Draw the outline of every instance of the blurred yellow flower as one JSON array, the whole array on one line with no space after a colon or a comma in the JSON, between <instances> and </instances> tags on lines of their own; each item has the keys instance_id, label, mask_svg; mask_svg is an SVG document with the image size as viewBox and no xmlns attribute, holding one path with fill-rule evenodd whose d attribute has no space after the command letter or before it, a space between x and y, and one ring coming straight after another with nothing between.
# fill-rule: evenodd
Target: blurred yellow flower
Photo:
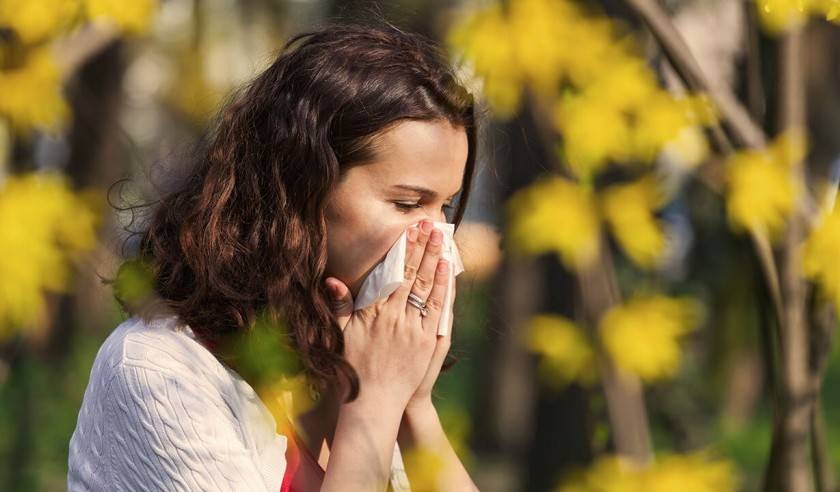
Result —
<instances>
[{"instance_id":1,"label":"blurred yellow flower","mask_svg":"<svg viewBox=\"0 0 840 492\"><path fill-rule=\"evenodd\" d=\"M816 282L832 303L840 310L840 270L837 263L837 256L840 251L840 212L836 207L833 212L823 217L810 233L801 249L803 270L806 277Z\"/></svg>"},{"instance_id":2,"label":"blurred yellow flower","mask_svg":"<svg viewBox=\"0 0 840 492\"><path fill-rule=\"evenodd\" d=\"M49 49L44 46L27 50L21 64L12 67L0 69L0 114L8 119L16 131L25 132L35 127L54 130L64 123L68 114L68 108L62 96L62 84L59 70Z\"/></svg>"},{"instance_id":3,"label":"blurred yellow flower","mask_svg":"<svg viewBox=\"0 0 840 492\"><path fill-rule=\"evenodd\" d=\"M647 492L671 492L677 490L684 492L721 492L732 491L736 489L737 481L733 464L727 461L713 459L706 453L701 452L685 455L670 455L659 458L654 466L642 473L642 491Z\"/></svg>"},{"instance_id":4,"label":"blurred yellow flower","mask_svg":"<svg viewBox=\"0 0 840 492\"><path fill-rule=\"evenodd\" d=\"M87 16L94 22L112 23L126 33L135 34L145 32L149 28L159 0L133 0L129 1L117 0L84 0L85 2Z\"/></svg>"},{"instance_id":5,"label":"blurred yellow flower","mask_svg":"<svg viewBox=\"0 0 840 492\"><path fill-rule=\"evenodd\" d=\"M201 54L193 51L180 56L179 73L170 92L166 97L167 101L180 111L195 124L199 126L206 124L209 119L218 110L229 88L214 87L207 79L204 72L204 64Z\"/></svg>"},{"instance_id":6,"label":"blurred yellow flower","mask_svg":"<svg viewBox=\"0 0 840 492\"><path fill-rule=\"evenodd\" d=\"M412 491L435 492L443 489L443 485L441 482L444 462L440 454L430 449L423 447L416 447L403 452L403 459L408 475Z\"/></svg>"},{"instance_id":7,"label":"blurred yellow flower","mask_svg":"<svg viewBox=\"0 0 840 492\"><path fill-rule=\"evenodd\" d=\"M801 27L810 15L820 16L835 23L840 21L840 2L836 0L756 0L756 6L762 26L769 32L773 34L779 34L790 29Z\"/></svg>"},{"instance_id":8,"label":"blurred yellow flower","mask_svg":"<svg viewBox=\"0 0 840 492\"><path fill-rule=\"evenodd\" d=\"M611 308L602 318L599 325L599 332L604 348L621 371L636 375L647 381L653 381L673 376L679 367L681 355L679 343L681 337L696 327L699 322L702 313L700 304L690 299L682 298L673 298L657 295L631 299L620 305Z\"/></svg>"},{"instance_id":9,"label":"blurred yellow flower","mask_svg":"<svg viewBox=\"0 0 840 492\"><path fill-rule=\"evenodd\" d=\"M31 174L9 178L0 187L0 249L3 253L0 257L0 338L4 338L24 327L37 324L44 310L44 291L63 292L68 286L72 262L77 260L82 252L92 249L95 243L102 198L93 192L74 193L60 174Z\"/></svg>"},{"instance_id":10,"label":"blurred yellow flower","mask_svg":"<svg viewBox=\"0 0 840 492\"><path fill-rule=\"evenodd\" d=\"M599 251L600 229L594 199L591 191L578 184L559 177L544 177L531 185L516 192L509 200L506 205L508 227L505 239L511 251L529 254L539 254L553 251L568 268L575 269L586 267L596 259Z\"/></svg>"},{"instance_id":11,"label":"blurred yellow flower","mask_svg":"<svg viewBox=\"0 0 840 492\"><path fill-rule=\"evenodd\" d=\"M7 27L13 30L19 39L25 44L29 44L44 40L59 34L77 20L80 12L81 0L0 0L0 26Z\"/></svg>"},{"instance_id":12,"label":"blurred yellow flower","mask_svg":"<svg viewBox=\"0 0 840 492\"><path fill-rule=\"evenodd\" d=\"M472 63L474 72L483 81L482 94L499 117L510 117L518 110L521 98L522 77L515 58L514 47L511 42L512 32L500 5L495 5L489 8L473 13L460 23L456 25L448 32L446 41L450 48L461 53Z\"/></svg>"},{"instance_id":13,"label":"blurred yellow flower","mask_svg":"<svg viewBox=\"0 0 840 492\"><path fill-rule=\"evenodd\" d=\"M555 315L541 314L533 317L530 321L527 333L526 344L530 350L541 355L538 369L541 377L544 381L555 387L559 388L573 382L590 383L594 382L597 377L594 352L588 339L581 329L571 321L561 316Z\"/></svg>"},{"instance_id":14,"label":"blurred yellow flower","mask_svg":"<svg viewBox=\"0 0 840 492\"><path fill-rule=\"evenodd\" d=\"M671 492L675 491L696 492L724 492L736 490L737 481L734 466L730 462L713 458L703 451L684 455L665 455L646 468L612 455L602 456L588 469L573 473L556 488L557 492Z\"/></svg>"},{"instance_id":15,"label":"blurred yellow flower","mask_svg":"<svg viewBox=\"0 0 840 492\"><path fill-rule=\"evenodd\" d=\"M628 157L631 144L631 129L627 117L617 108L608 104L597 97L586 93L578 95L567 95L554 106L553 119L554 126L563 134L563 145L565 161L575 174L583 179L588 179L602 169L612 160L622 160Z\"/></svg>"},{"instance_id":16,"label":"blurred yellow flower","mask_svg":"<svg viewBox=\"0 0 840 492\"><path fill-rule=\"evenodd\" d=\"M601 196L602 212L613 234L628 257L641 267L649 268L655 266L665 250L665 235L661 224L653 213L664 204L664 196L655 179L648 176L633 183L608 187Z\"/></svg>"},{"instance_id":17,"label":"blurred yellow flower","mask_svg":"<svg viewBox=\"0 0 840 492\"><path fill-rule=\"evenodd\" d=\"M742 151L731 156L726 162L728 187L727 202L727 211L729 219L734 227L767 232L773 238L777 237L785 225L801 192L801 187L793 178L792 167L804 157L806 145L802 133L790 131L780 135L767 149Z\"/></svg>"},{"instance_id":18,"label":"blurred yellow flower","mask_svg":"<svg viewBox=\"0 0 840 492\"><path fill-rule=\"evenodd\" d=\"M315 396L311 393L309 384L304 374L300 373L296 375L282 375L265 382L255 390L272 415L278 428L278 432L291 422L294 422L297 417L311 409L315 403Z\"/></svg>"},{"instance_id":19,"label":"blurred yellow flower","mask_svg":"<svg viewBox=\"0 0 840 492\"><path fill-rule=\"evenodd\" d=\"M701 107L696 96L676 98L659 86L632 36L623 36L608 17L584 11L576 3L566 0L512 0L505 10L498 4L476 11L451 29L448 37L450 45L472 62L475 73L483 80L485 97L499 116L508 117L517 111L521 103L521 90L526 85L536 92L538 103L550 106L552 124L562 136L564 157L573 172L585 181L611 163L628 161L650 163L666 145L686 136L682 130L691 126L711 124L709 105ZM693 145L690 164L700 158L697 145ZM695 131L692 137L703 136Z\"/></svg>"}]
</instances>

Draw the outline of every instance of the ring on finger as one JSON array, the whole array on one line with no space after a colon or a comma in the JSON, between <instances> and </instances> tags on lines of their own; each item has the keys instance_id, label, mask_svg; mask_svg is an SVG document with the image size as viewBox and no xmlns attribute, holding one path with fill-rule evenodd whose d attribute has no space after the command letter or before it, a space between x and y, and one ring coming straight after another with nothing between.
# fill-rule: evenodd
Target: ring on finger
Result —
<instances>
[{"instance_id":1,"label":"ring on finger","mask_svg":"<svg viewBox=\"0 0 840 492\"><path fill-rule=\"evenodd\" d=\"M418 308L422 317L426 317L428 313L428 309L425 302L420 297L413 293L409 293L407 301L410 304Z\"/></svg>"}]
</instances>

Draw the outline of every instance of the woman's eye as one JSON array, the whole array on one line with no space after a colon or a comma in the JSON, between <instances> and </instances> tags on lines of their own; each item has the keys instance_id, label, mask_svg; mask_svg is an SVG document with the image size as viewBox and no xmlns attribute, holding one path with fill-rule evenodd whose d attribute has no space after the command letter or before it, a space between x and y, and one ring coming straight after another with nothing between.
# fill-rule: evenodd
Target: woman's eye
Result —
<instances>
[{"instance_id":1,"label":"woman's eye","mask_svg":"<svg viewBox=\"0 0 840 492\"><path fill-rule=\"evenodd\" d=\"M406 212L410 211L414 209L422 208L422 205L419 203L412 203L394 202L395 206L399 209ZM448 211L454 208L454 206L450 204L444 204L441 209Z\"/></svg>"}]
</instances>

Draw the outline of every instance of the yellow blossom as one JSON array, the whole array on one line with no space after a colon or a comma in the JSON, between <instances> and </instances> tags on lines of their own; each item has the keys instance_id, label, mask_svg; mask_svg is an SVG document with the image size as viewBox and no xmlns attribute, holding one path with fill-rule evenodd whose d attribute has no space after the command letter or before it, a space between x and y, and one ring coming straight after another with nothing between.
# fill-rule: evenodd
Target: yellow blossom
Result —
<instances>
[{"instance_id":1,"label":"yellow blossom","mask_svg":"<svg viewBox=\"0 0 840 492\"><path fill-rule=\"evenodd\" d=\"M581 329L572 322L561 316L544 314L533 317L530 322L526 341L527 347L532 351L541 355L539 366L540 375L547 382L556 387L561 387L573 382L592 383L596 378L595 355L588 339Z\"/></svg>"},{"instance_id":2,"label":"yellow blossom","mask_svg":"<svg viewBox=\"0 0 840 492\"><path fill-rule=\"evenodd\" d=\"M783 228L793 210L795 202L801 191L801 186L793 179L792 166L801 160L805 152L804 138L801 133L789 132L778 137L769 148L760 150L748 150L737 153L729 158L726 165L728 182L727 211L730 222L736 227L766 232L776 238Z\"/></svg>"},{"instance_id":3,"label":"yellow blossom","mask_svg":"<svg viewBox=\"0 0 840 492\"><path fill-rule=\"evenodd\" d=\"M304 374L300 373L292 376L281 375L257 387L256 392L274 418L279 430L302 414L311 409L315 402L315 395L311 393L309 384Z\"/></svg>"},{"instance_id":4,"label":"yellow blossom","mask_svg":"<svg viewBox=\"0 0 840 492\"><path fill-rule=\"evenodd\" d=\"M587 469L574 472L556 488L557 492L669 492L677 490L688 492L725 492L735 490L737 483L734 466L726 460L715 459L705 452L698 452L684 455L673 454L660 457L647 468L613 455L601 456Z\"/></svg>"},{"instance_id":5,"label":"yellow blossom","mask_svg":"<svg viewBox=\"0 0 840 492\"><path fill-rule=\"evenodd\" d=\"M80 0L0 0L0 26L10 27L24 44L31 44L55 36L68 27L78 16L80 9Z\"/></svg>"},{"instance_id":6,"label":"yellow blossom","mask_svg":"<svg viewBox=\"0 0 840 492\"><path fill-rule=\"evenodd\" d=\"M681 337L696 327L701 314L701 307L697 302L689 299L671 298L657 295L632 299L609 310L600 321L599 330L603 346L621 371L636 375L645 380L652 381L669 377L676 373L679 366L681 354L679 343Z\"/></svg>"},{"instance_id":7,"label":"yellow blossom","mask_svg":"<svg viewBox=\"0 0 840 492\"><path fill-rule=\"evenodd\" d=\"M482 94L499 117L510 117L518 110L521 98L522 77L515 59L514 48L510 41L512 32L500 6L497 5L472 14L449 31L446 41L451 48L462 53L472 63L474 72L483 81Z\"/></svg>"},{"instance_id":8,"label":"yellow blossom","mask_svg":"<svg viewBox=\"0 0 840 492\"><path fill-rule=\"evenodd\" d=\"M434 492L442 489L443 485L441 482L444 463L441 455L428 447L419 446L410 449L404 452L403 457L405 467L409 474L409 480L412 490L427 492Z\"/></svg>"},{"instance_id":9,"label":"yellow blossom","mask_svg":"<svg viewBox=\"0 0 840 492\"><path fill-rule=\"evenodd\" d=\"M779 34L788 30L802 27L809 16L814 15L819 16L836 23L840 21L840 1L836 0L756 0L756 7L763 27L772 34Z\"/></svg>"},{"instance_id":10,"label":"yellow blossom","mask_svg":"<svg viewBox=\"0 0 840 492\"><path fill-rule=\"evenodd\" d=\"M514 194L507 203L508 228L506 238L512 251L530 254L539 254L554 251L568 268L575 269L588 266L595 260L599 251L599 223L591 191L575 183L559 177L545 177Z\"/></svg>"},{"instance_id":11,"label":"yellow blossom","mask_svg":"<svg viewBox=\"0 0 840 492\"><path fill-rule=\"evenodd\" d=\"M37 324L44 310L44 295L46 291L59 292L67 288L72 264L85 251L92 249L95 244L101 198L92 192L75 193L71 191L62 176L55 174L33 174L8 178L0 187L0 249L3 253L0 257L0 337L5 337L24 326Z\"/></svg>"},{"instance_id":12,"label":"yellow blossom","mask_svg":"<svg viewBox=\"0 0 840 492\"><path fill-rule=\"evenodd\" d=\"M828 298L840 309L840 269L837 265L837 255L840 250L840 212L836 207L833 213L824 216L818 224L810 233L801 249L803 270L806 277L816 282Z\"/></svg>"},{"instance_id":13,"label":"yellow blossom","mask_svg":"<svg viewBox=\"0 0 840 492\"><path fill-rule=\"evenodd\" d=\"M664 197L654 178L646 178L630 184L611 186L604 191L602 197L602 209L605 220L627 256L640 266L648 268L653 267L662 256L665 248L665 238L662 226L654 215L654 211L662 206Z\"/></svg>"},{"instance_id":14,"label":"yellow blossom","mask_svg":"<svg viewBox=\"0 0 840 492\"><path fill-rule=\"evenodd\" d=\"M146 31L150 25L157 6L158 0L133 0L129 1L117 0L84 0L88 17L96 22L112 23L125 32L131 34L138 34Z\"/></svg>"},{"instance_id":15,"label":"yellow blossom","mask_svg":"<svg viewBox=\"0 0 840 492\"><path fill-rule=\"evenodd\" d=\"M610 105L598 98L590 95L567 95L554 107L553 123L562 134L566 161L575 174L586 180L599 171L612 160L619 160L627 158L631 143L631 137L629 121L619 108Z\"/></svg>"},{"instance_id":16,"label":"yellow blossom","mask_svg":"<svg viewBox=\"0 0 840 492\"><path fill-rule=\"evenodd\" d=\"M204 72L203 60L199 53L187 53L181 59L179 75L166 99L197 125L204 125L220 106L228 88L214 87L207 79Z\"/></svg>"},{"instance_id":17,"label":"yellow blossom","mask_svg":"<svg viewBox=\"0 0 840 492\"><path fill-rule=\"evenodd\" d=\"M509 21L511 37L508 41L512 44L518 66L523 75L533 86L536 90L545 94L552 95L557 91L564 71L564 62L571 47L557 38L568 30L568 23L581 20L570 3L562 0L518 0L510 3L509 12Z\"/></svg>"},{"instance_id":18,"label":"yellow blossom","mask_svg":"<svg viewBox=\"0 0 840 492\"><path fill-rule=\"evenodd\" d=\"M14 128L19 131L26 131L34 127L49 129L55 129L64 122L68 114L68 108L63 98L60 73L48 48L42 47L28 50L21 64L8 68L0 69L0 115L8 118Z\"/></svg>"}]
</instances>

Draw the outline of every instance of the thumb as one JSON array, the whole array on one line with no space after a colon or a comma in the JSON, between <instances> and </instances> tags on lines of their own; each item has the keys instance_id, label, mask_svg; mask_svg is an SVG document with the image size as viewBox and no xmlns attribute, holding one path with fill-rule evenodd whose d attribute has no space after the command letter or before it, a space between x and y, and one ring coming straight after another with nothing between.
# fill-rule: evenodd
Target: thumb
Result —
<instances>
[{"instance_id":1,"label":"thumb","mask_svg":"<svg viewBox=\"0 0 840 492\"><path fill-rule=\"evenodd\" d=\"M354 302L349 288L342 282L334 277L327 277L324 282L329 295L332 309L337 318L339 326L343 330L347 324L353 312Z\"/></svg>"}]
</instances>

